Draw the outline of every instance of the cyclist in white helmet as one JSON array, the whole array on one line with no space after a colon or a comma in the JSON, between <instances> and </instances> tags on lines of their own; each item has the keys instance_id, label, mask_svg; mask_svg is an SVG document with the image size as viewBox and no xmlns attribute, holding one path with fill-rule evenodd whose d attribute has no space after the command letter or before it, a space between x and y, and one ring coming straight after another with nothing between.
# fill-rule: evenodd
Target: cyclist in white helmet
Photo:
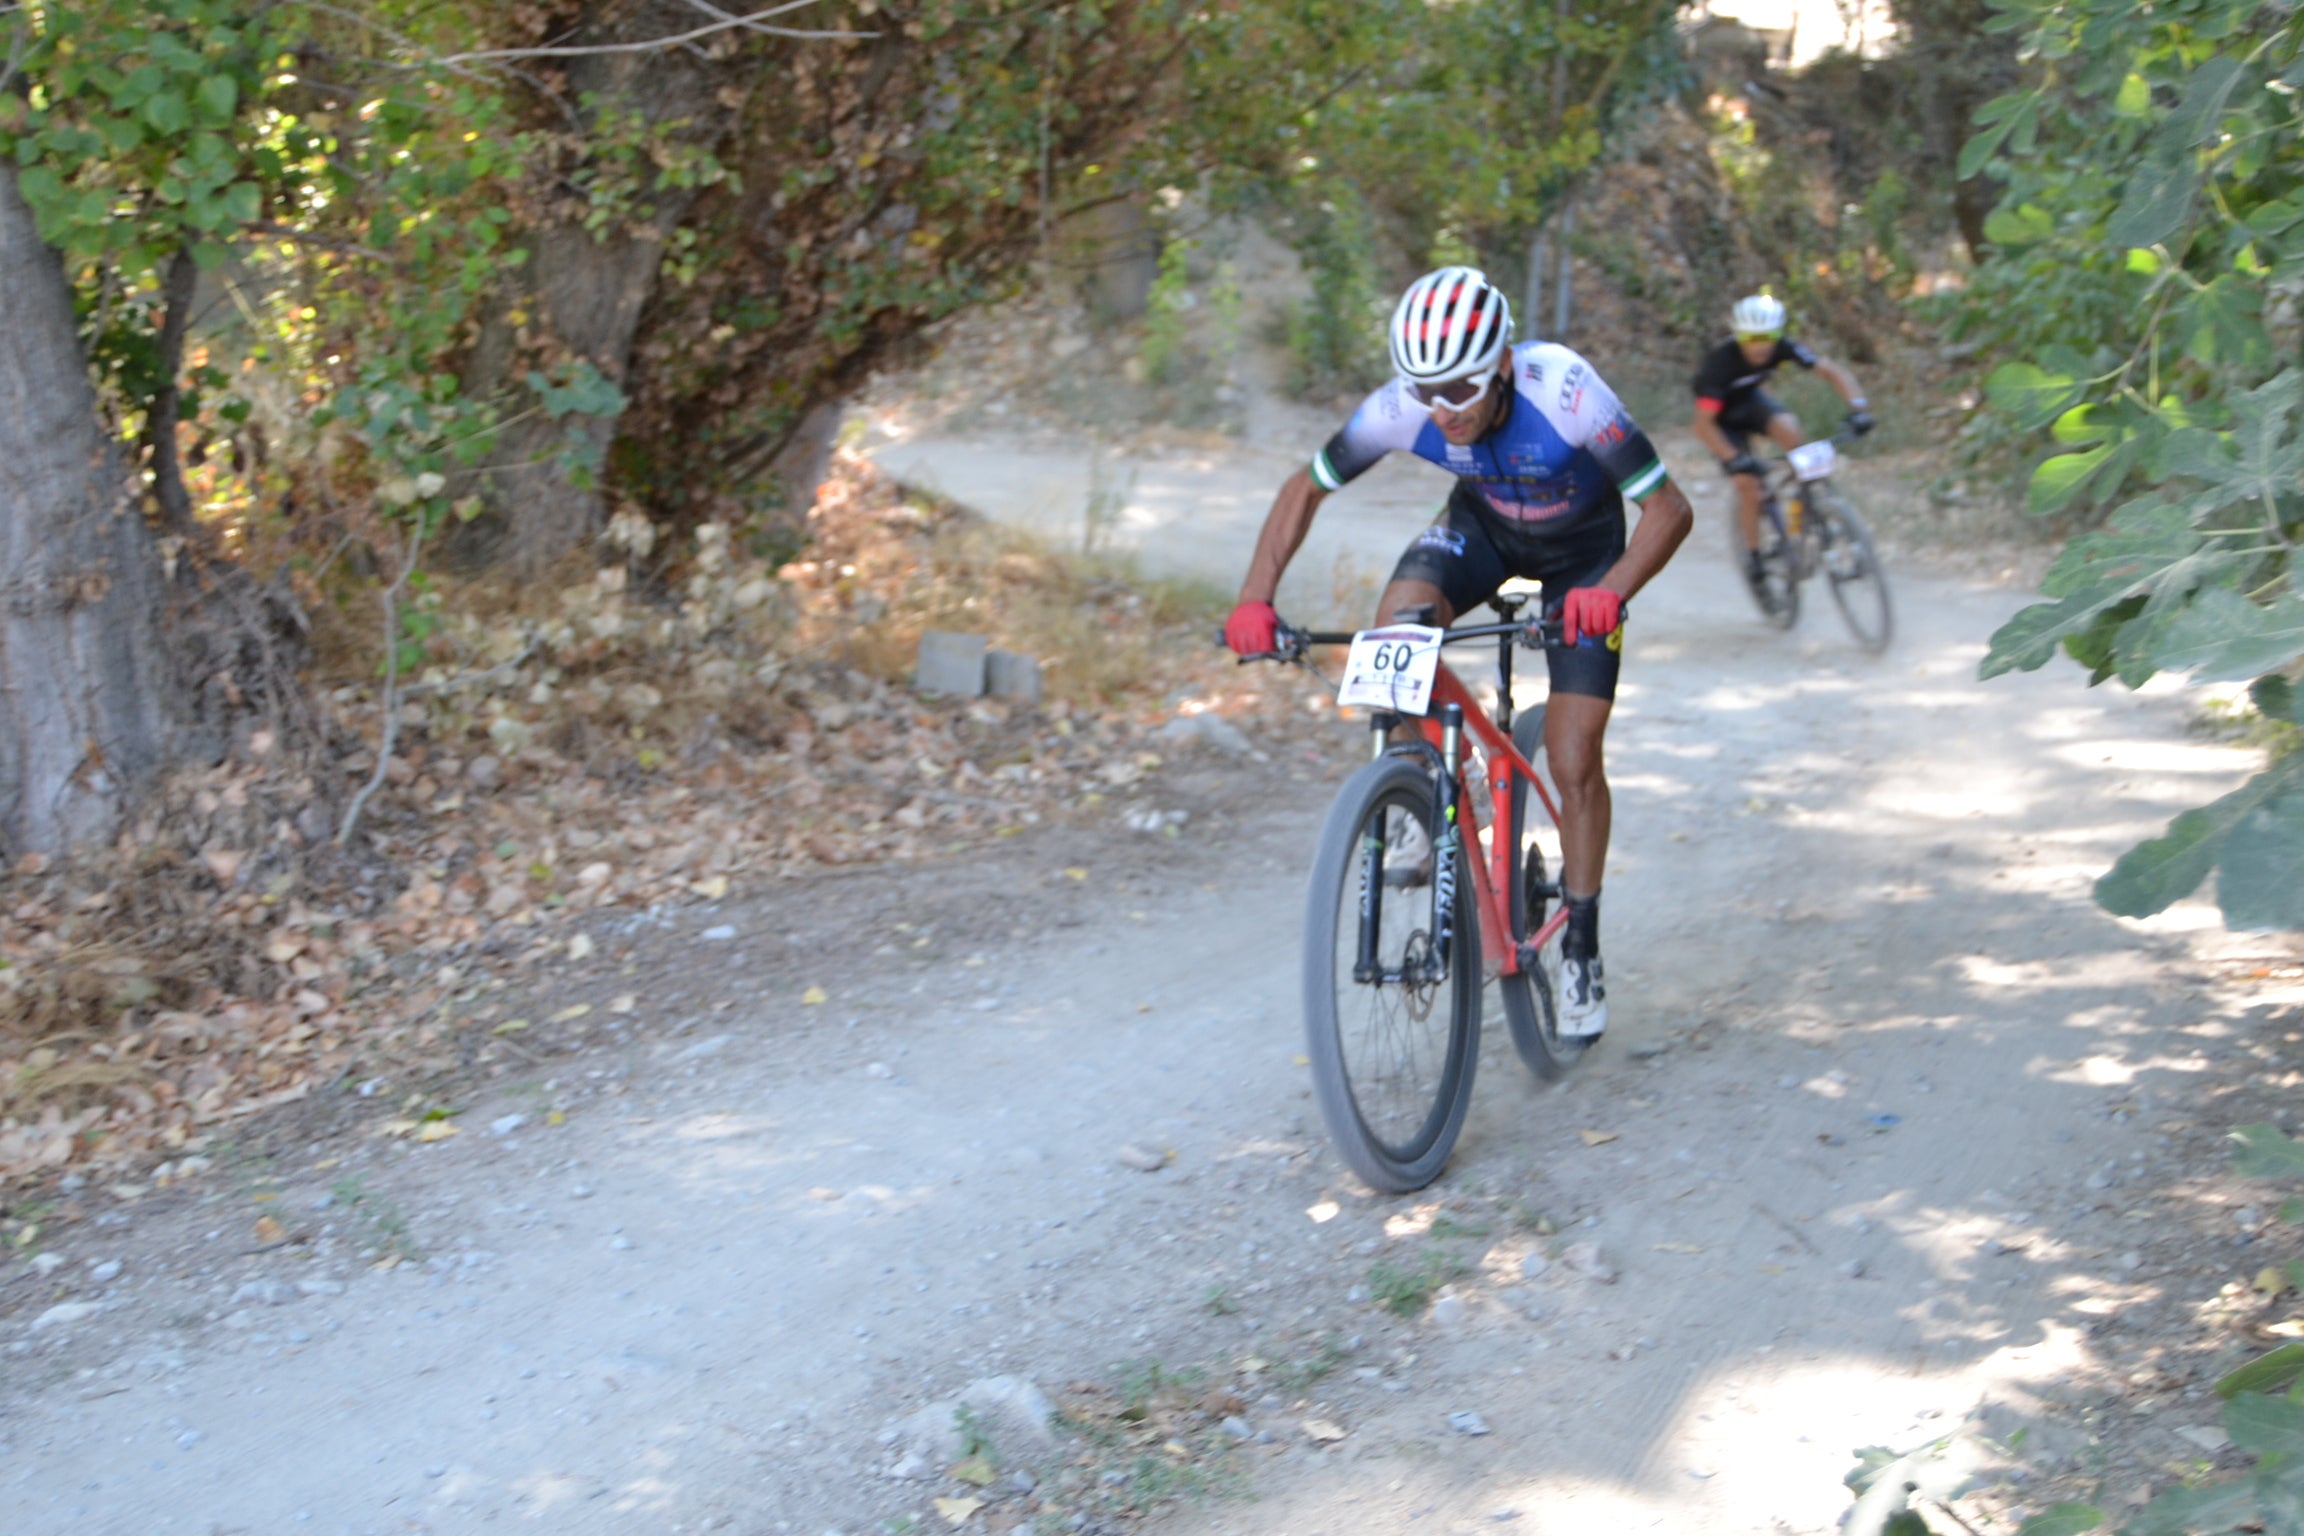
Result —
<instances>
[{"instance_id":1,"label":"cyclist in white helmet","mask_svg":"<svg viewBox=\"0 0 2304 1536\"><path fill-rule=\"evenodd\" d=\"M1537 341L1511 344L1512 318L1503 294L1471 268L1444 267L1409 287L1389 322L1390 353L1399 375L1373 393L1312 461L1283 485L1268 516L1225 632L1228 645L1244 656L1275 649L1274 592L1323 500L1392 452L1411 452L1458 477L1445 508L1403 553L1376 607L1378 623L1425 609L1443 627L1516 576L1542 582L1545 613L1560 619L1571 648L1546 651L1552 687L1545 720L1545 749L1560 792L1565 899L1562 1031L1590 1038L1606 1027L1605 991L1598 947L1598 901L1612 815L1601 750L1622 660L1622 604L1661 569L1692 527L1692 511L1642 431L1588 361L1564 346ZM1636 526L1627 527L1626 498L1643 508Z\"/></svg>"},{"instance_id":2,"label":"cyclist in white helmet","mask_svg":"<svg viewBox=\"0 0 2304 1536\"><path fill-rule=\"evenodd\" d=\"M1776 368L1788 362L1821 374L1847 402L1847 426L1860 437L1876 424L1857 380L1844 366L1785 336L1787 314L1781 301L1764 292L1740 299L1732 310L1733 337L1707 352L1694 378L1694 434L1720 461L1738 491L1738 524L1744 545L1746 578L1765 603L1771 600L1760 550L1759 510L1763 491L1763 466L1750 452L1752 436L1761 434L1788 450L1805 442L1798 419L1765 391L1764 384Z\"/></svg>"}]
</instances>

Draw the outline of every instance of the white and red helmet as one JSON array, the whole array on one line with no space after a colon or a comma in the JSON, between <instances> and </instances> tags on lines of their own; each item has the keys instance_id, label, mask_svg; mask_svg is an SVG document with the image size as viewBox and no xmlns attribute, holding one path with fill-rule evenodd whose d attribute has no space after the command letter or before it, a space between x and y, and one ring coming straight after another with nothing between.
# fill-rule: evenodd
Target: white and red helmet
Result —
<instances>
[{"instance_id":1,"label":"white and red helmet","mask_svg":"<svg viewBox=\"0 0 2304 1536\"><path fill-rule=\"evenodd\" d=\"M1512 319L1506 298L1478 269L1451 265L1424 275L1410 286L1397 304L1388 330L1391 358L1397 371L1414 384L1434 384L1460 379L1494 367L1512 339Z\"/></svg>"}]
</instances>

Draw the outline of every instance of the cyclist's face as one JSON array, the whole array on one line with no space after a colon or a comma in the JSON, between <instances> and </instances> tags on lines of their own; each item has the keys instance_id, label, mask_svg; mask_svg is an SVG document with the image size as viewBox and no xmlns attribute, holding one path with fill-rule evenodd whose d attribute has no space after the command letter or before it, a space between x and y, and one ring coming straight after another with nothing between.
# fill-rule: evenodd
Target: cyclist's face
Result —
<instances>
[{"instance_id":1,"label":"cyclist's face","mask_svg":"<svg viewBox=\"0 0 2304 1536\"><path fill-rule=\"evenodd\" d=\"M1502 407L1503 391L1511 386L1508 376L1503 376L1505 364L1499 364L1499 377L1473 404L1461 411L1452 410L1443 402L1436 401L1431 408L1432 419L1448 442L1459 445L1469 445L1489 431Z\"/></svg>"},{"instance_id":2,"label":"cyclist's face","mask_svg":"<svg viewBox=\"0 0 2304 1536\"><path fill-rule=\"evenodd\" d=\"M1776 335L1739 335L1736 339L1747 362L1754 366L1765 365L1774 354L1780 338Z\"/></svg>"}]
</instances>

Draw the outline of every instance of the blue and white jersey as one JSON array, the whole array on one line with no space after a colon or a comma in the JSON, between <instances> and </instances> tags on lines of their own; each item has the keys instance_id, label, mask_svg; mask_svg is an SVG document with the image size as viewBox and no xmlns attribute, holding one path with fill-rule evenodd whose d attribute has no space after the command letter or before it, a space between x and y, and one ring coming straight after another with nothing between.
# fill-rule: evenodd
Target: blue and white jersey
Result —
<instances>
[{"instance_id":1,"label":"blue and white jersey","mask_svg":"<svg viewBox=\"0 0 2304 1536\"><path fill-rule=\"evenodd\" d=\"M1507 414L1486 436L1468 446L1447 443L1428 411L1416 402L1405 379L1397 378L1372 393L1311 463L1310 474L1323 491L1335 491L1369 469L1388 452L1408 451L1467 481L1485 507L1516 532L1537 537L1566 536L1622 514L1624 499L1648 496L1666 480L1665 471L1651 443L1592 365L1566 346L1534 340L1512 348L1513 393Z\"/></svg>"}]
</instances>

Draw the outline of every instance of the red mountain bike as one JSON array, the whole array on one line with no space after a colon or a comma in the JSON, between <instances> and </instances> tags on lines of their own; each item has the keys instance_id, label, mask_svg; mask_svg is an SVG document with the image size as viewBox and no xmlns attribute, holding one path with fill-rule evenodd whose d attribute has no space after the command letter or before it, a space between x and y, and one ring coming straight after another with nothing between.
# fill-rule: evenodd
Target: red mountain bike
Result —
<instances>
[{"instance_id":1,"label":"red mountain bike","mask_svg":"<svg viewBox=\"0 0 2304 1536\"><path fill-rule=\"evenodd\" d=\"M1330 1135L1347 1164L1373 1188L1395 1194L1423 1188L1446 1167L1468 1110L1479 1051L1486 955L1490 961L1516 1050L1540 1080L1557 1080L1590 1042L1559 1034L1560 942L1567 915L1556 878L1558 803L1541 775L1544 707L1512 711L1513 649L1561 644L1557 623L1518 617L1527 595L1501 594L1491 602L1505 622L1443 630L1406 624L1349 634L1282 629L1277 659L1301 662L1310 645L1353 644L1341 698L1366 701L1371 685L1398 707L1371 710L1374 757L1345 783L1328 813L1311 869L1303 950L1305 1023L1317 1094ZM1492 720L1437 655L1441 645L1496 638L1501 688ZM1417 740L1393 740L1403 723L1415 726Z\"/></svg>"}]
</instances>

